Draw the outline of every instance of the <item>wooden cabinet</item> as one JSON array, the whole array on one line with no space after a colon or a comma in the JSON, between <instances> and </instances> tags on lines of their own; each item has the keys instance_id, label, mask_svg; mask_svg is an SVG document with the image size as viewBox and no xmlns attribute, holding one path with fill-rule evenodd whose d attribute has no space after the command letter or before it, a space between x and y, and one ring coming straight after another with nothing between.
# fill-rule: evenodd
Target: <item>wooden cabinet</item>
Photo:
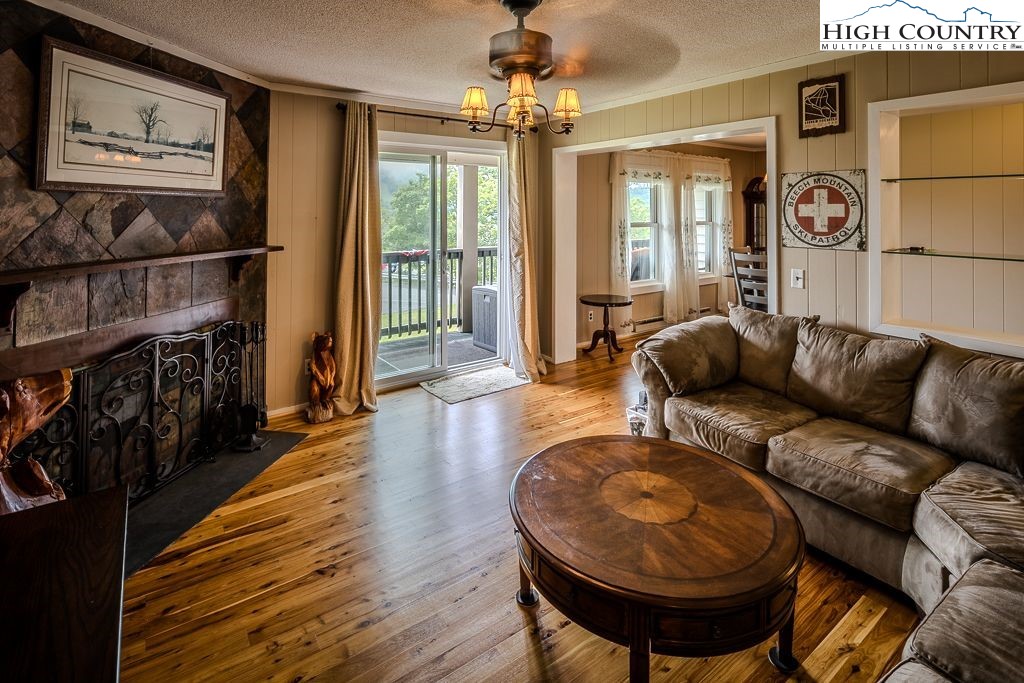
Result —
<instances>
[{"instance_id":1,"label":"wooden cabinet","mask_svg":"<svg viewBox=\"0 0 1024 683\"><path fill-rule=\"evenodd\" d=\"M756 176L749 181L742 192L744 203L744 246L749 246L752 253L759 254L767 253L768 240L767 235L767 189L766 176Z\"/></svg>"},{"instance_id":2,"label":"wooden cabinet","mask_svg":"<svg viewBox=\"0 0 1024 683\"><path fill-rule=\"evenodd\" d=\"M120 487L19 512L0 516L0 564L4 569L4 580L0 584L0 603L3 607L3 618L0 622L0 653L5 681L80 681L94 683L118 680L119 672L123 577L127 503L127 489Z\"/></svg>"}]
</instances>

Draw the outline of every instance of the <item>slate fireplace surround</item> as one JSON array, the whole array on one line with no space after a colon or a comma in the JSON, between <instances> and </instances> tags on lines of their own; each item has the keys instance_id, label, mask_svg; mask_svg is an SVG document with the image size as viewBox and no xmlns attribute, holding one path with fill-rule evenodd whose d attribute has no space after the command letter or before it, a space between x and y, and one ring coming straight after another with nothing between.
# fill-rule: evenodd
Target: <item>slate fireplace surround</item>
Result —
<instances>
[{"instance_id":1,"label":"slate fireplace surround","mask_svg":"<svg viewBox=\"0 0 1024 683\"><path fill-rule=\"evenodd\" d=\"M237 257L233 253L266 244L270 93L266 88L24 0L0 1L0 80L5 88L0 123L0 378L11 379L59 367L75 367L73 394L68 406L16 450L18 458L32 453L72 496L98 490L120 480L129 485L134 501L142 498L216 451L235 434L239 401L248 400L246 356L252 322L265 320L267 256ZM36 132L42 46L44 35L230 94L227 128L227 184L222 198L115 193L41 191L35 188ZM164 263L160 259L172 255L187 257ZM211 252L224 252L216 258L199 258Z\"/></svg>"}]
</instances>

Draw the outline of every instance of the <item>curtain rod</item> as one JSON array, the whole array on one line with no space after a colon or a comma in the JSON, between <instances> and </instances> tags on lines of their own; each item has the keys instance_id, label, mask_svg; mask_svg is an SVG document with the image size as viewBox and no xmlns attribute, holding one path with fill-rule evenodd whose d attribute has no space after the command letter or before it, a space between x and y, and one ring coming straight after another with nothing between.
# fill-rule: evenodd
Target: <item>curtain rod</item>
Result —
<instances>
[{"instance_id":1,"label":"curtain rod","mask_svg":"<svg viewBox=\"0 0 1024 683\"><path fill-rule=\"evenodd\" d=\"M378 109L378 113L412 117L442 121L442 124L449 122L460 123L468 123L465 119L442 116L437 115L411 112L406 112L394 110ZM338 102L335 107L340 111L344 111L347 105L342 102ZM508 124L495 122L495 127L506 128L510 129L513 127Z\"/></svg>"}]
</instances>

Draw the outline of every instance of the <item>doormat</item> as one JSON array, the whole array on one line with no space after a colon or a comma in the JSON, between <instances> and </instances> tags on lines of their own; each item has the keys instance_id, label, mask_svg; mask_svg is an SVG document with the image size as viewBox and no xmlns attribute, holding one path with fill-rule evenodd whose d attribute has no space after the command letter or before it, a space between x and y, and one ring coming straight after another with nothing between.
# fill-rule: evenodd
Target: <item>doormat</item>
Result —
<instances>
[{"instance_id":1,"label":"doormat","mask_svg":"<svg viewBox=\"0 0 1024 683\"><path fill-rule=\"evenodd\" d=\"M510 389L530 383L528 379L518 377L510 367L499 366L468 373L450 376L420 383L422 388L449 404L453 404Z\"/></svg>"},{"instance_id":2,"label":"doormat","mask_svg":"<svg viewBox=\"0 0 1024 683\"><path fill-rule=\"evenodd\" d=\"M306 434L277 431L265 431L260 434L270 439L261 450L248 453L226 449L216 454L214 461L201 463L175 481L129 509L128 515L125 566L125 577L129 576L152 560L166 548L304 439Z\"/></svg>"}]
</instances>

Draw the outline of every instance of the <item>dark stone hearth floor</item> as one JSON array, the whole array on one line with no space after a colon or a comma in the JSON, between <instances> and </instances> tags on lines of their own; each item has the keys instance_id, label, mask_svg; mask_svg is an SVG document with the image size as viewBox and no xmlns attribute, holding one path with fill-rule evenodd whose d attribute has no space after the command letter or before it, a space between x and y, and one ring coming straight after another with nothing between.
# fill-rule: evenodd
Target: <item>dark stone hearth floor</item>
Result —
<instances>
[{"instance_id":1,"label":"dark stone hearth floor","mask_svg":"<svg viewBox=\"0 0 1024 683\"><path fill-rule=\"evenodd\" d=\"M270 438L262 450L248 453L226 450L217 454L215 461L201 464L130 509L128 515L125 572L126 577L146 565L179 537L211 513L221 504L304 439L305 434L277 431L265 431L260 434Z\"/></svg>"}]
</instances>

